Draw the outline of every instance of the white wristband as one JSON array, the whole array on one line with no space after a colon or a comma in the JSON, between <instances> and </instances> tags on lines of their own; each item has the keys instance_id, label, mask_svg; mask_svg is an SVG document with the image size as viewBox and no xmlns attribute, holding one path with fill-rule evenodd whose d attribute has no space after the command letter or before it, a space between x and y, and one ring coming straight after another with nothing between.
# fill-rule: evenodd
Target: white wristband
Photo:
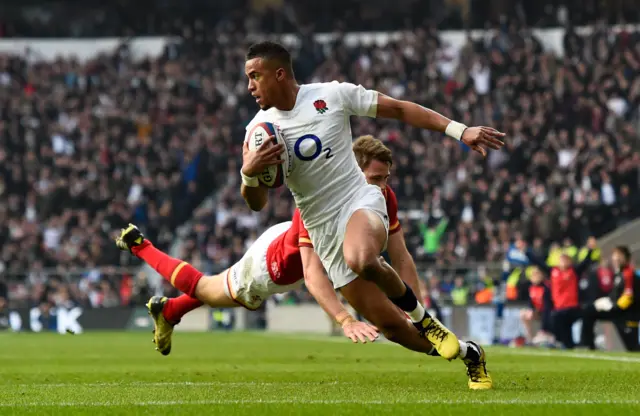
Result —
<instances>
[{"instance_id":1,"label":"white wristband","mask_svg":"<svg viewBox=\"0 0 640 416\"><path fill-rule=\"evenodd\" d=\"M241 174L242 182L245 186L254 188L259 187L259 182L258 178L245 175L241 169L240 174Z\"/></svg>"},{"instance_id":2,"label":"white wristband","mask_svg":"<svg viewBox=\"0 0 640 416\"><path fill-rule=\"evenodd\" d=\"M445 134L448 136L453 138L457 140L461 140L463 133L467 127L467 126L461 123L455 121L451 121L447 126L445 130Z\"/></svg>"}]
</instances>

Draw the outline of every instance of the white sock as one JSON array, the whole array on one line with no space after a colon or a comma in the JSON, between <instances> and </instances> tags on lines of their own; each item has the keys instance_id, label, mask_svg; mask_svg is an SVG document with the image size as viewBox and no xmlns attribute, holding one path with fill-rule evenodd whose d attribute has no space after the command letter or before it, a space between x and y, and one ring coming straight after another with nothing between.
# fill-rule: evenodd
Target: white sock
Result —
<instances>
[{"instance_id":1,"label":"white sock","mask_svg":"<svg viewBox=\"0 0 640 416\"><path fill-rule=\"evenodd\" d=\"M473 344L463 341L459 340L460 351L459 354L459 358L464 359L462 360L469 358L474 361L480 358L480 352Z\"/></svg>"},{"instance_id":2,"label":"white sock","mask_svg":"<svg viewBox=\"0 0 640 416\"><path fill-rule=\"evenodd\" d=\"M459 356L462 359L466 358L466 357L468 350L469 345L465 341L459 340L460 349Z\"/></svg>"},{"instance_id":3,"label":"white sock","mask_svg":"<svg viewBox=\"0 0 640 416\"><path fill-rule=\"evenodd\" d=\"M407 312L412 322L421 322L423 319L425 314L425 310L422 305L418 302L417 306L413 311Z\"/></svg>"}]
</instances>

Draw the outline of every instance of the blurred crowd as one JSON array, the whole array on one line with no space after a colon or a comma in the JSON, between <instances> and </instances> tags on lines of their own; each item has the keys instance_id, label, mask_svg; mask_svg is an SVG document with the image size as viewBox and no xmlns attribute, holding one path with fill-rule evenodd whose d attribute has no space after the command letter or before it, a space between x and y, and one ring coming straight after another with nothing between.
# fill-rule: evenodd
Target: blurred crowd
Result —
<instances>
[{"instance_id":1,"label":"blurred crowd","mask_svg":"<svg viewBox=\"0 0 640 416\"><path fill-rule=\"evenodd\" d=\"M304 31L323 32L347 32L412 30L416 27L434 26L440 29L486 28L515 16L524 24L531 27L553 27L567 24L586 25L602 18L607 24L640 22L640 11L635 0L467 0L396 0L392 2L385 0L325 0L321 2L292 0L140 0L134 3L112 2L107 8L99 0L87 0L81 3L64 0L41 1L31 0L27 4L17 0L4 0L0 6L0 37L100 37L111 36L124 37L140 35L185 35L185 23L198 20L205 26L227 25L231 32L237 30L265 33L288 33Z\"/></svg>"},{"instance_id":2,"label":"blurred crowd","mask_svg":"<svg viewBox=\"0 0 640 416\"><path fill-rule=\"evenodd\" d=\"M8 284L16 299L69 299L93 306L131 303L136 294L150 289L145 277L120 273L116 267L139 264L111 244L113 233L130 221L137 223L159 248L169 250L177 227L190 220L186 235L175 254L210 274L234 264L267 225L289 220L294 205L287 189L274 190L267 210L258 214L248 211L238 192L241 143L245 126L256 111L242 72L247 33L263 27L253 18L229 12L228 17L187 23L179 20L160 28L181 37L181 43L170 43L161 58L134 62L125 40L115 53L82 63L64 58L50 64L0 53L0 206L0 269L15 282ZM545 51L541 42L517 19L499 21L485 37L469 38L459 53L443 42L434 25L415 26L398 41L382 45L347 45L338 40L323 47L302 29L299 47L294 49L296 75L301 82L337 80L358 83L398 98L415 101L469 125L493 125L508 134L507 147L483 160L457 142L393 122L353 119L353 135L374 134L393 150L395 162L390 183L398 197L408 246L415 258L443 282L441 290L447 298L455 286L466 284L457 264L502 260L513 238L524 238L543 251L553 243L582 245L589 235L599 236L638 216L639 156L636 151L640 114L640 32L613 32L601 23L590 35L578 35L570 26L564 38L565 58ZM208 195L215 195L215 204L198 207ZM67 285L69 274L81 276ZM307 299L303 292L291 296Z\"/></svg>"}]
</instances>

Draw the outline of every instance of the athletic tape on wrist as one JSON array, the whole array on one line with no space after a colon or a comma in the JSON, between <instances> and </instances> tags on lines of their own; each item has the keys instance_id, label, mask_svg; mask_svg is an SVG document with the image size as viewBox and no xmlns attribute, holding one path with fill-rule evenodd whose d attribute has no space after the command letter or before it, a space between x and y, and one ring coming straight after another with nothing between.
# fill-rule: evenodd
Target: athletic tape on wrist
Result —
<instances>
[{"instance_id":1,"label":"athletic tape on wrist","mask_svg":"<svg viewBox=\"0 0 640 416\"><path fill-rule=\"evenodd\" d=\"M445 134L448 136L453 138L460 141L463 134L467 127L467 126L461 123L455 121L451 121L447 126L445 130Z\"/></svg>"},{"instance_id":2,"label":"athletic tape on wrist","mask_svg":"<svg viewBox=\"0 0 640 416\"><path fill-rule=\"evenodd\" d=\"M337 324L343 326L345 322L348 322L350 318L351 319L353 320L353 318L349 312L347 311L342 311L342 312L337 315L336 314L335 320Z\"/></svg>"},{"instance_id":3,"label":"athletic tape on wrist","mask_svg":"<svg viewBox=\"0 0 640 416\"><path fill-rule=\"evenodd\" d=\"M259 182L258 178L245 175L241 169L240 173L241 173L242 182L245 186L250 187L259 187Z\"/></svg>"}]
</instances>

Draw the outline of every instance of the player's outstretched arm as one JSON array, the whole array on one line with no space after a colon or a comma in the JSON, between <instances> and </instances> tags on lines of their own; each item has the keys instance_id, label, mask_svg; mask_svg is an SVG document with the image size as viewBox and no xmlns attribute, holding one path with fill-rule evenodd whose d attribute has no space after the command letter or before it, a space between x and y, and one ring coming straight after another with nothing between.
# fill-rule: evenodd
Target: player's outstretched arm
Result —
<instances>
[{"instance_id":1,"label":"player's outstretched arm","mask_svg":"<svg viewBox=\"0 0 640 416\"><path fill-rule=\"evenodd\" d=\"M378 95L376 118L387 118L399 120L416 127L445 133L449 136L461 141L475 151L480 153L486 157L486 152L485 148L497 150L501 148L504 144L501 139L506 135L490 127L468 127L460 123L453 121L442 115L434 111L421 106L415 103L407 101L397 100L380 93Z\"/></svg>"},{"instance_id":2,"label":"player's outstretched arm","mask_svg":"<svg viewBox=\"0 0 640 416\"><path fill-rule=\"evenodd\" d=\"M261 185L257 176L268 166L282 162L280 155L284 149L283 144L273 144L273 136L255 151L250 151L246 139L243 146L243 163L240 174L242 179L241 194L252 211L259 211L263 209L268 200L268 189Z\"/></svg>"},{"instance_id":3,"label":"player's outstretched arm","mask_svg":"<svg viewBox=\"0 0 640 416\"><path fill-rule=\"evenodd\" d=\"M326 274L319 258L311 247L300 247L301 254L304 272L305 285L311 294L323 309L336 323L342 327L345 336L349 338L354 342L359 342L366 343L367 339L372 342L378 337L378 331L376 327L357 320L346 310L338 298L332 285Z\"/></svg>"}]
</instances>

